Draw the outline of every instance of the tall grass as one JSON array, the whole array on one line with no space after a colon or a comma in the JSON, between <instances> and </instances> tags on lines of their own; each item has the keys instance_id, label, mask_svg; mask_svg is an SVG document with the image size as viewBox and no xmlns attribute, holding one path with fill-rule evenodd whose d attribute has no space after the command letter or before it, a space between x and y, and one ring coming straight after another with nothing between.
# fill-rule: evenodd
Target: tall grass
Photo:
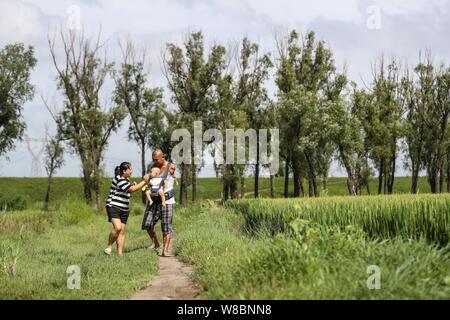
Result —
<instances>
[{"instance_id":1,"label":"tall grass","mask_svg":"<svg viewBox=\"0 0 450 320\"><path fill-rule=\"evenodd\" d=\"M317 223L298 219L291 221L290 237L283 233L279 233L272 237L247 237L245 230L245 220L243 216L234 214L229 208L198 206L178 211L175 225L176 235L175 249L183 260L194 264L195 271L194 276L204 290L204 297L212 299L431 299L450 299L450 251L448 246L439 248L423 240L409 241L399 237L383 240L367 239L361 229L355 227L323 226ZM368 276L367 268L373 264L381 269L381 290L370 290L367 285Z\"/></svg>"},{"instance_id":2,"label":"tall grass","mask_svg":"<svg viewBox=\"0 0 450 320\"><path fill-rule=\"evenodd\" d=\"M279 232L289 232L291 222L298 218L309 220L324 226L337 226L344 228L351 225L362 229L369 237L385 239L400 236L406 239L414 239L425 238L432 242L444 245L449 242L450 232L450 195L435 195L428 194L422 195L363 196L359 197L330 197L326 198L284 199L269 200L265 199L229 201L226 206L242 215L245 221L245 228L249 234L255 234L263 230L267 231L273 235Z\"/></svg>"}]
</instances>

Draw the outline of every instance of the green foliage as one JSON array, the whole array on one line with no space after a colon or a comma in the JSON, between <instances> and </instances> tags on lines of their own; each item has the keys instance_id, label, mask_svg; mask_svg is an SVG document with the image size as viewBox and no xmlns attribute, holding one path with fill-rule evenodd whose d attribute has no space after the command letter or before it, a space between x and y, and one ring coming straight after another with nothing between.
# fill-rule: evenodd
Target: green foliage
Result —
<instances>
[{"instance_id":1,"label":"green foliage","mask_svg":"<svg viewBox=\"0 0 450 320\"><path fill-rule=\"evenodd\" d=\"M0 148L0 156L14 149L15 140L21 139L26 125L22 120L22 109L24 104L34 96L34 88L30 82L31 72L37 62L34 56L34 50L31 46L27 48L21 43L6 45L0 52Z\"/></svg>"},{"instance_id":2,"label":"green foliage","mask_svg":"<svg viewBox=\"0 0 450 320\"><path fill-rule=\"evenodd\" d=\"M92 189L98 194L101 188L102 165L103 157L108 145L108 140L112 132L117 131L126 115L126 111L120 104L106 109L100 96L101 92L113 71L114 64L107 61L100 51L101 47L99 42L91 42L83 36L78 37L72 30L67 33L61 32L61 41L63 46L72 49L64 51L62 63L58 61L56 54L55 41L49 43L54 66L57 72L57 85L60 92L64 97L62 109L57 113L51 110L57 126L59 135L79 157L82 166L84 194L86 202L92 203Z\"/></svg>"},{"instance_id":3,"label":"green foliage","mask_svg":"<svg viewBox=\"0 0 450 320\"><path fill-rule=\"evenodd\" d=\"M294 193L299 196L303 178L307 178L310 184L309 192L310 196L319 196L319 189L317 180L319 176L327 176L331 163L334 150L333 145L339 127L334 105L342 103L341 94L347 83L346 76L336 71L331 49L327 48L323 41L316 41L314 32L307 32L304 41L300 44L298 32L292 31L284 40L277 42L280 49L279 64L276 77L279 98L278 107L279 112L278 125L280 129L281 148L285 150L282 155L287 161L291 163L294 177Z\"/></svg>"},{"instance_id":4,"label":"green foliage","mask_svg":"<svg viewBox=\"0 0 450 320\"><path fill-rule=\"evenodd\" d=\"M320 225L330 227L337 226L344 228L350 225L360 228L372 239L387 239L398 236L407 239L416 239L425 238L430 241L442 245L448 244L450 237L450 195L396 195L387 197L379 196L353 198L350 202L348 197L333 197L318 199L284 200L244 200L232 201L226 204L245 218L245 229L250 235L260 232L260 229L268 230L270 235L274 235L280 232L289 233L291 223L298 218L311 221Z\"/></svg>"},{"instance_id":5,"label":"green foliage","mask_svg":"<svg viewBox=\"0 0 450 320\"><path fill-rule=\"evenodd\" d=\"M165 154L170 154L170 132L166 126L167 119L166 118L167 108L163 100L163 88L152 88L148 87L147 80L148 74L144 71L145 60L145 54L139 61L136 57L136 50L134 44L130 42L126 44L127 49L122 63L121 68L115 78L116 84L114 92L114 100L116 104L125 108L130 116L130 122L128 130L128 139L137 143L140 149L142 156L142 175L146 174L145 167L145 152L148 147L156 148L154 147L164 148Z\"/></svg>"},{"instance_id":6,"label":"green foliage","mask_svg":"<svg viewBox=\"0 0 450 320\"><path fill-rule=\"evenodd\" d=\"M56 215L58 223L64 226L68 226L91 221L93 218L96 212L91 206L82 201L75 199L68 198L61 203L59 207L56 211Z\"/></svg>"},{"instance_id":7,"label":"green foliage","mask_svg":"<svg viewBox=\"0 0 450 320\"><path fill-rule=\"evenodd\" d=\"M25 195L16 194L12 194L8 193L9 194L0 194L0 211L18 211L27 209L29 200Z\"/></svg>"}]
</instances>

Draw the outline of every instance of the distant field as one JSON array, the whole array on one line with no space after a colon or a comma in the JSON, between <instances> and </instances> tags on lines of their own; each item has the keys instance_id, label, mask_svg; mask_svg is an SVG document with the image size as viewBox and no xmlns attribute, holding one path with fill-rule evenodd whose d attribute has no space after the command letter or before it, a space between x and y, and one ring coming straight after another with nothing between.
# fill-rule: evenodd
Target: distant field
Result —
<instances>
[{"instance_id":1,"label":"distant field","mask_svg":"<svg viewBox=\"0 0 450 320\"><path fill-rule=\"evenodd\" d=\"M28 201L29 206L33 208L42 208L43 202L45 196L47 180L44 178L0 178L0 194L24 196ZM67 198L79 199L83 199L83 190L81 178L54 178L50 200L51 204L56 203ZM197 187L198 199L216 199L221 198L222 190L222 184L220 179L214 178L199 178ZM327 190L321 192L322 196L330 195L328 196L347 195L346 182L345 178L328 178ZM394 193L409 193L410 188L411 178L407 177L399 177L395 179ZM260 178L260 197L270 197L270 183L268 178ZM284 191L284 179L281 177L275 179L274 188L275 197L283 197ZM105 178L102 185L102 197L104 201L107 198L111 181L111 178ZM426 193L430 191L428 184L425 177L421 177L419 181L419 193ZM250 177L246 178L245 191L249 193L253 192L254 184L254 179ZM375 194L377 190L377 181L373 179L370 185L371 193ZM135 201L139 199L140 194L135 192L132 196ZM293 188L292 179L290 181L290 196L292 196ZM188 194L188 199L191 199L190 188ZM254 194L248 194L247 197L252 198ZM307 190L307 183L304 184L305 190ZM366 189L362 194L367 194ZM176 196L178 198L178 189Z\"/></svg>"}]
</instances>

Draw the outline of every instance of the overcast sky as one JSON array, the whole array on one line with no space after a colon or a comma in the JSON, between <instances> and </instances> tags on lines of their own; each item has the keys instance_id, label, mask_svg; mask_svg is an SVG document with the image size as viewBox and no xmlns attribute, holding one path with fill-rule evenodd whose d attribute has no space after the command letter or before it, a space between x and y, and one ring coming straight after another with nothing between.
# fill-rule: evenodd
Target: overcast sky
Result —
<instances>
[{"instance_id":1,"label":"overcast sky","mask_svg":"<svg viewBox=\"0 0 450 320\"><path fill-rule=\"evenodd\" d=\"M160 52L167 42L180 42L189 31L203 30L207 44L218 42L226 45L240 40L245 35L254 41L258 41L263 49L275 54L274 35L295 29L301 32L312 30L332 48L337 65L341 68L346 64L348 76L359 83L370 83L371 63L382 53L388 57L394 55L411 64L417 63L420 51L431 49L435 62L450 63L450 0L386 0L370 1L342 0L338 1L326 0L307 1L291 0L132 0L122 1L116 0L76 1L57 0L34 1L0 0L0 47L13 42L22 42L35 47L38 64L33 73L32 81L38 92L49 98L56 96L55 73L50 58L46 35L60 25L77 26L79 22L85 34L92 35L101 26L103 39L107 40L108 54L111 60L119 59L118 39L130 37L140 46L147 47L150 63L150 85L166 87L161 71ZM115 165L124 160L130 161L138 166L140 157L138 148L126 139L127 119L119 131L111 136L105 162L107 172L112 172ZM33 139L43 140L46 124L53 135L55 127L38 94L34 100L25 105L23 114L27 125L26 135ZM10 162L0 158L0 176L29 176L32 172L32 158L25 143L20 143L14 152L10 152ZM78 158L67 153L65 167L58 172L57 176L81 176ZM30 145L34 153L38 155L43 143L34 142ZM337 176L343 175L343 171L333 164L331 175ZM211 167L202 171L202 176L212 175ZM399 162L398 169L400 174L407 174ZM275 92L274 84L269 84L269 92ZM109 84L105 89L106 94L112 89ZM46 174L40 161L41 174ZM166 89L167 102L171 94Z\"/></svg>"}]
</instances>

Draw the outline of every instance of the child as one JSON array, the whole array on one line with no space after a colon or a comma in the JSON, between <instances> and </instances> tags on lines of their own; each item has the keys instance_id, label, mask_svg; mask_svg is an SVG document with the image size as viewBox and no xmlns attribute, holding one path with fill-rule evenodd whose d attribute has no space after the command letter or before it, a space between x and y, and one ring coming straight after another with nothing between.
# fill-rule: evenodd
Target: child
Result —
<instances>
[{"instance_id":1,"label":"child","mask_svg":"<svg viewBox=\"0 0 450 320\"><path fill-rule=\"evenodd\" d=\"M173 182L173 185L177 185L178 184L176 179L175 177L176 165L173 163L171 163L169 169L169 174ZM165 188L167 187L166 185Z\"/></svg>"},{"instance_id":2,"label":"child","mask_svg":"<svg viewBox=\"0 0 450 320\"><path fill-rule=\"evenodd\" d=\"M161 198L162 206L165 207L165 195L162 186L162 178L160 177L159 176L161 172L159 168L155 167L154 166L151 170L150 175L151 178L149 182L150 186L149 188L145 190L145 194L151 206L153 202L152 195L152 193L154 197L157 191L157 195Z\"/></svg>"}]
</instances>

